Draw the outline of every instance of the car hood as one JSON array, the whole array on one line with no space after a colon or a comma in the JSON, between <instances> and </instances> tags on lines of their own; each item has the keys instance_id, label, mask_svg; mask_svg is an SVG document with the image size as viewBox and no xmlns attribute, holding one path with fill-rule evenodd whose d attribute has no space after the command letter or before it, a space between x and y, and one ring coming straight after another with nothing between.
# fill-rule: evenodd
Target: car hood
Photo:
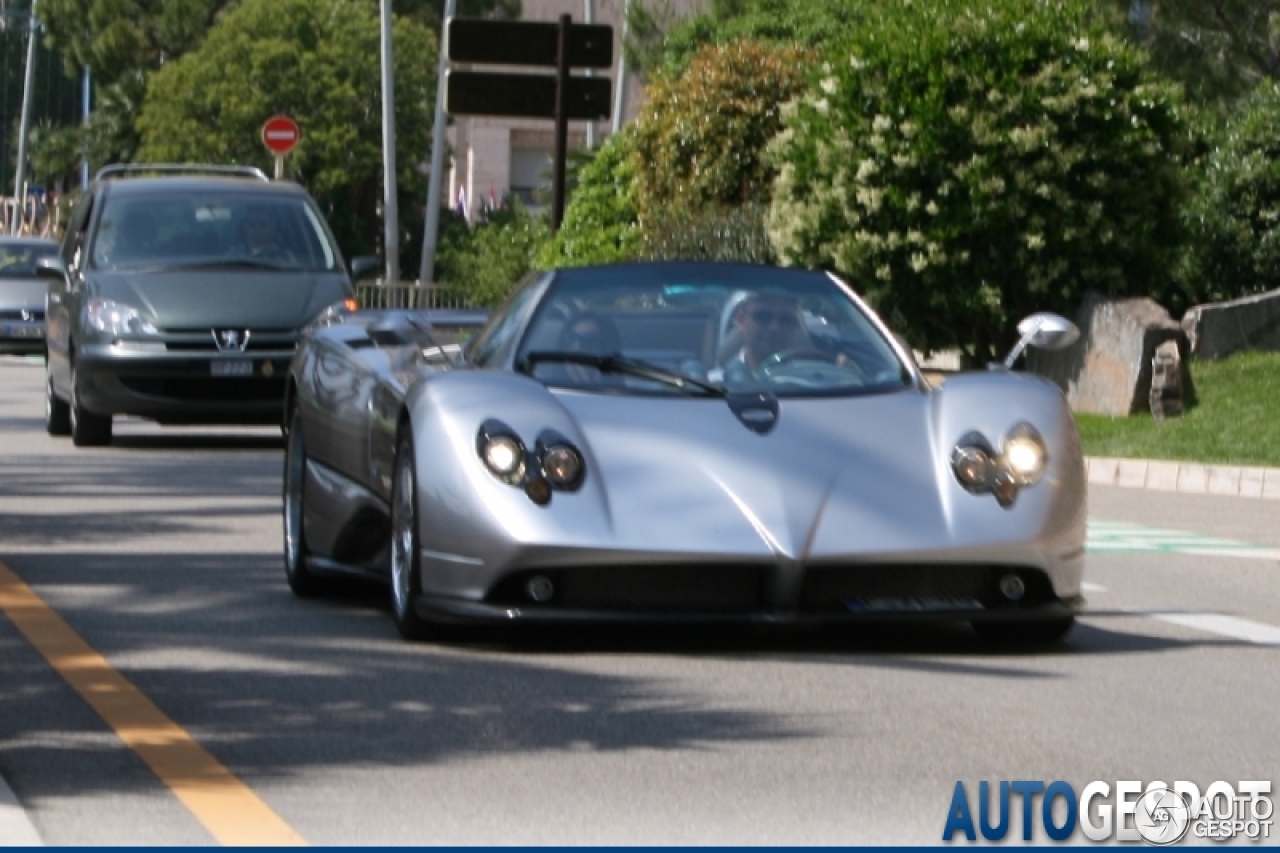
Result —
<instances>
[{"instance_id":1,"label":"car hood","mask_svg":"<svg viewBox=\"0 0 1280 853\"><path fill-rule=\"evenodd\" d=\"M952 379L942 391L913 389L864 396L780 399L773 429L758 433L725 399L639 396L550 390L527 378L481 371L456 371L420 384L409 400L419 423L433 423L429 412L450 412L439 434L418 436L432 445L456 440L462 475L470 485L447 487L456 496L473 489L476 503L457 502L458 512L488 519L487 539L511 543L511 554L542 552L550 563L592 549L636 553L793 561L818 561L855 554L910 559L946 552L953 558L968 551L975 560L994 559L1000 547L1055 540L1067 548L1083 529L1083 460L1074 423L1059 389L1041 380L994 374ZM498 481L474 462L477 427L491 417L500 420L532 448L540 435L558 433L583 451L587 474L577 492L555 494L547 507L535 506L522 492ZM995 444L1021 421L1033 424L1049 446L1049 465L1042 484L1023 490L1010 508L1000 507L991 495L970 495L957 483L948 460L955 443L968 432L979 431ZM470 554L476 543L457 539L442 521L439 536L460 554ZM446 482L451 478L441 470L423 474Z\"/></svg>"},{"instance_id":2,"label":"car hood","mask_svg":"<svg viewBox=\"0 0 1280 853\"><path fill-rule=\"evenodd\" d=\"M223 326L239 326L276 329L298 328L343 295L341 276L310 272L202 271L96 273L94 277L96 294L146 311L156 326L162 329Z\"/></svg>"},{"instance_id":3,"label":"car hood","mask_svg":"<svg viewBox=\"0 0 1280 853\"><path fill-rule=\"evenodd\" d=\"M9 309L20 309L24 308L44 310L46 301L47 289L47 283L41 279L0 278L0 310Z\"/></svg>"}]
</instances>

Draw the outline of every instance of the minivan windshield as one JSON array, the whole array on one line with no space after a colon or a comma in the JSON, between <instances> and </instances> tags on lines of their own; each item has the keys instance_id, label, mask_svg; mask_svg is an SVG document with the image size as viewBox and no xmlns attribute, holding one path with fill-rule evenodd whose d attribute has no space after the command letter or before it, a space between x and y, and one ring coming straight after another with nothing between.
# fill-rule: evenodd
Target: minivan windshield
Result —
<instances>
[{"instance_id":1,"label":"minivan windshield","mask_svg":"<svg viewBox=\"0 0 1280 853\"><path fill-rule=\"evenodd\" d=\"M181 194L175 192L114 196L107 199L92 248L93 267L119 270L149 268L177 269L210 267L302 271L325 271L337 269L340 260L317 213L304 197L267 193L236 192Z\"/></svg>"}]
</instances>

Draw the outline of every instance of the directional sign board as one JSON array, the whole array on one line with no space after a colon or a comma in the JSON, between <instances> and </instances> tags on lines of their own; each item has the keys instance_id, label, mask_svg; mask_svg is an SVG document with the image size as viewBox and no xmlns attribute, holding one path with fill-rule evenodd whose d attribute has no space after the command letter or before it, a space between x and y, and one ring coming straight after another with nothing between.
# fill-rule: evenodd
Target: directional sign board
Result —
<instances>
[{"instance_id":1,"label":"directional sign board","mask_svg":"<svg viewBox=\"0 0 1280 853\"><path fill-rule=\"evenodd\" d=\"M261 133L262 141L267 148L278 156L288 154L297 144L300 139L300 128L294 120L286 116L277 115L269 119L264 123Z\"/></svg>"},{"instance_id":2,"label":"directional sign board","mask_svg":"<svg viewBox=\"0 0 1280 853\"><path fill-rule=\"evenodd\" d=\"M449 70L446 74L445 111L452 115L476 115L550 119L555 117L556 77L549 75L489 72L469 72ZM611 117L611 85L608 78L569 77L567 82L565 104L567 118L571 120L604 121Z\"/></svg>"},{"instance_id":3,"label":"directional sign board","mask_svg":"<svg viewBox=\"0 0 1280 853\"><path fill-rule=\"evenodd\" d=\"M557 63L558 25L553 22L527 21L504 21L480 19L449 18L446 24L447 59L456 62L556 67ZM613 63L613 30L609 25L572 24L569 29L568 66L572 68L610 68Z\"/></svg>"}]
</instances>

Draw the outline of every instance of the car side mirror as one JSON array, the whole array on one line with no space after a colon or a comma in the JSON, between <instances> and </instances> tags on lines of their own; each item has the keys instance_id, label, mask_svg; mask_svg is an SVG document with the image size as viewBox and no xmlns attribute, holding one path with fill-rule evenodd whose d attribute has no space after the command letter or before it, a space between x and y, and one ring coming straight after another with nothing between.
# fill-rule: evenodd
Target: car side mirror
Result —
<instances>
[{"instance_id":1,"label":"car side mirror","mask_svg":"<svg viewBox=\"0 0 1280 853\"><path fill-rule=\"evenodd\" d=\"M350 266L352 280L356 281L371 277L376 274L381 266L381 260L376 256L357 256L352 259Z\"/></svg>"},{"instance_id":2,"label":"car side mirror","mask_svg":"<svg viewBox=\"0 0 1280 853\"><path fill-rule=\"evenodd\" d=\"M60 255L39 258L36 262L35 273L39 278L65 285L68 276L65 263Z\"/></svg>"},{"instance_id":3,"label":"car side mirror","mask_svg":"<svg viewBox=\"0 0 1280 853\"><path fill-rule=\"evenodd\" d=\"M1021 337L1017 344L1013 347L1003 363L1005 369L1010 369L1028 346L1053 351L1064 349L1076 342L1080 333L1075 324L1060 315L1045 312L1030 315L1018 324L1017 329Z\"/></svg>"}]
</instances>

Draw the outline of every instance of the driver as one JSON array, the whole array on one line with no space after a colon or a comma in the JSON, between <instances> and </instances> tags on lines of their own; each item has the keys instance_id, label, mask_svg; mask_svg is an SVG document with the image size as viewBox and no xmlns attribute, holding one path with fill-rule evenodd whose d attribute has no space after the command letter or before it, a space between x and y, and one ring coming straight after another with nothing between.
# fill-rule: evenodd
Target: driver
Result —
<instances>
[{"instance_id":1,"label":"driver","mask_svg":"<svg viewBox=\"0 0 1280 853\"><path fill-rule=\"evenodd\" d=\"M748 297L737 309L734 316L735 327L742 340L742 347L725 362L725 368L730 369L735 365L744 365L753 374L772 356L792 349L813 347L804 331L798 301L791 295L782 291L760 291Z\"/></svg>"}]
</instances>

